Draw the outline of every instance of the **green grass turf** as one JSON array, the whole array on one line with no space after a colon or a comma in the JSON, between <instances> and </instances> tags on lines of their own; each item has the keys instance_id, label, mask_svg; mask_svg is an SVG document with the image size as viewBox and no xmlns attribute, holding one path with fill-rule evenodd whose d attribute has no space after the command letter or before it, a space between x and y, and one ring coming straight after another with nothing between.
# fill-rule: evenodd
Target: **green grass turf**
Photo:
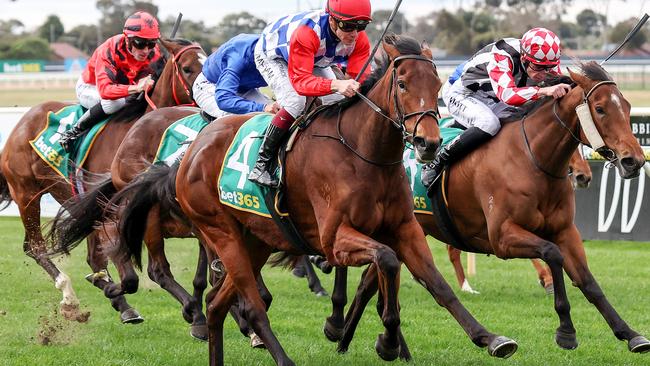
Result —
<instances>
[{"instance_id":1,"label":"green grass turf","mask_svg":"<svg viewBox=\"0 0 650 366\"><path fill-rule=\"evenodd\" d=\"M82 278L90 271L85 262L85 246L77 247L70 257L57 261L72 279L83 309L91 312L90 322L82 324L68 322L53 313L62 297L44 271L22 252L23 228L17 218L0 218L0 365L130 365L205 365L208 359L208 345L190 338L188 325L182 319L179 304L145 276L141 278L139 292L127 298L146 320L140 325L120 325L118 314L100 292ZM484 349L474 346L448 312L438 306L423 288L404 270L400 292L402 328L414 359L412 365L650 365L650 354L641 355L629 353L626 343L617 340L595 308L573 286L567 290L580 345L575 351L562 350L555 345L554 333L559 321L553 309L553 301L538 284L533 268L527 260L504 261L494 257L478 256L477 261L478 276L469 279L480 295L460 293L443 245L432 242L431 247L438 267L467 308L490 330L517 339L520 349L508 360L492 359ZM383 363L373 350L376 337L383 329L376 313L374 299L369 305L348 354L337 354L335 345L327 341L322 332L322 324L332 308L328 298L316 298L309 291L305 280L293 277L288 271L268 267L263 274L274 298L269 315L274 331L290 357L299 365L377 365ZM586 249L592 270L610 301L631 327L646 336L650 335L648 263L650 259L649 243L587 242ZM227 365L273 365L268 351L251 349L230 318L226 320L225 361ZM169 240L167 248L173 272L184 286L191 285L197 251L196 241L191 240ZM349 280L348 296L351 301L361 270L353 270ZM39 332L50 331L52 344L45 346L39 343ZM325 287L331 291L333 276L320 275Z\"/></svg>"}]
</instances>

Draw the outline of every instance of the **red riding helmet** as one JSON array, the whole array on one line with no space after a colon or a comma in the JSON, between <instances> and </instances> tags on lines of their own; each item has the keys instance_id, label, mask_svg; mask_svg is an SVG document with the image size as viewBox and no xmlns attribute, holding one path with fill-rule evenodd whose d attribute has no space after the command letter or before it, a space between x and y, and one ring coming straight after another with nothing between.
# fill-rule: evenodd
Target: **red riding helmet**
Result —
<instances>
[{"instance_id":1,"label":"red riding helmet","mask_svg":"<svg viewBox=\"0 0 650 366\"><path fill-rule=\"evenodd\" d=\"M157 19L147 12L139 11L127 18L123 30L124 34L128 37L137 37L145 39L156 39L160 37L159 25Z\"/></svg>"},{"instance_id":2,"label":"red riding helmet","mask_svg":"<svg viewBox=\"0 0 650 366\"><path fill-rule=\"evenodd\" d=\"M371 21L371 7L370 0L328 0L326 12L335 18L343 21L354 20L362 20Z\"/></svg>"},{"instance_id":3,"label":"red riding helmet","mask_svg":"<svg viewBox=\"0 0 650 366\"><path fill-rule=\"evenodd\" d=\"M522 37L521 42L521 52L522 56L525 60L538 65L545 65L549 66L554 65L558 65L560 61L560 39L551 31L545 28L533 28L525 33Z\"/></svg>"}]
</instances>

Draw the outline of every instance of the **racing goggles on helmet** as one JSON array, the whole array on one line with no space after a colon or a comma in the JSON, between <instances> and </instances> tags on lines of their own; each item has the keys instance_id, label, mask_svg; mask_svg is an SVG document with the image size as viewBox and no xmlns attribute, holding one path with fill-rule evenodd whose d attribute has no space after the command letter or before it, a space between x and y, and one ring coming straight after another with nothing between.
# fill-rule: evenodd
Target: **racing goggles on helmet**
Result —
<instances>
[{"instance_id":1,"label":"racing goggles on helmet","mask_svg":"<svg viewBox=\"0 0 650 366\"><path fill-rule=\"evenodd\" d=\"M530 69L536 72L550 72L556 68L558 66L556 65L540 65L530 62L529 65Z\"/></svg>"},{"instance_id":2,"label":"racing goggles on helmet","mask_svg":"<svg viewBox=\"0 0 650 366\"><path fill-rule=\"evenodd\" d=\"M360 32L365 30L370 21L366 20L343 20L334 18L339 29L344 32L351 32L355 30Z\"/></svg>"},{"instance_id":3,"label":"racing goggles on helmet","mask_svg":"<svg viewBox=\"0 0 650 366\"><path fill-rule=\"evenodd\" d=\"M150 49L154 48L156 44L156 40L154 39L145 39L137 37L131 37L130 40L131 44L137 49Z\"/></svg>"}]
</instances>

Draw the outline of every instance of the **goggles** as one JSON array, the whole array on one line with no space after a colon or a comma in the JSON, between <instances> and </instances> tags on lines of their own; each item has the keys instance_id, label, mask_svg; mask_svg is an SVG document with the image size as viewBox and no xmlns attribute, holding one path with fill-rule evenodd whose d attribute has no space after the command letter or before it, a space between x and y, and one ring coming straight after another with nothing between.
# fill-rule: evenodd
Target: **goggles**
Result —
<instances>
[{"instance_id":1,"label":"goggles","mask_svg":"<svg viewBox=\"0 0 650 366\"><path fill-rule=\"evenodd\" d=\"M536 72L550 72L556 68L558 66L556 65L538 65L531 62L529 64L530 69Z\"/></svg>"},{"instance_id":2,"label":"goggles","mask_svg":"<svg viewBox=\"0 0 650 366\"><path fill-rule=\"evenodd\" d=\"M137 49L150 49L154 48L156 44L156 40L154 39L145 39L137 37L131 37L130 40L131 45Z\"/></svg>"},{"instance_id":3,"label":"goggles","mask_svg":"<svg viewBox=\"0 0 650 366\"><path fill-rule=\"evenodd\" d=\"M370 21L366 20L345 20L335 19L337 26L341 31L346 32L351 32L355 30L360 32L365 30Z\"/></svg>"}]
</instances>

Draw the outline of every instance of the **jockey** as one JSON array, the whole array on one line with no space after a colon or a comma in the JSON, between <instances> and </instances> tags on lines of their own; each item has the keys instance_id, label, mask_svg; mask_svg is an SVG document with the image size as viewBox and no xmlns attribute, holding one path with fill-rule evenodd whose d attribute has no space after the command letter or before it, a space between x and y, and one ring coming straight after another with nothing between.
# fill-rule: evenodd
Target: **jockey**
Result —
<instances>
[{"instance_id":1,"label":"jockey","mask_svg":"<svg viewBox=\"0 0 650 366\"><path fill-rule=\"evenodd\" d=\"M83 132L109 115L118 111L127 103L126 97L145 91L154 84L151 76L152 70L152 64L160 60L160 51L156 41L160 36L158 22L155 17L145 12L139 11L130 16L126 21L123 30L123 34L116 35L108 39L95 50L76 85L76 93L81 105L88 109L75 126L62 134L60 142L66 151L70 151L75 142Z\"/></svg>"},{"instance_id":2,"label":"jockey","mask_svg":"<svg viewBox=\"0 0 650 366\"><path fill-rule=\"evenodd\" d=\"M371 9L370 0L328 0L326 9L290 15L271 23L265 28L255 49L255 62L258 70L273 91L281 107L267 129L257 162L247 179L265 186L274 187L278 186L278 181L269 170L271 161L275 158L281 140L297 116L304 110L307 96L323 97L323 103L330 103L343 97L329 94L338 93L350 98L358 91L360 84L353 79L337 80L331 66L338 64L346 65L347 74L353 78L357 76L370 54L370 43L364 30L371 20ZM364 77L369 73L368 69Z\"/></svg>"},{"instance_id":3,"label":"jockey","mask_svg":"<svg viewBox=\"0 0 650 366\"><path fill-rule=\"evenodd\" d=\"M571 89L567 83L546 87L535 86L545 80L547 73L560 75L560 39L551 31L544 28L533 28L525 33L521 39L505 38L484 47L462 65L462 71L459 76L455 72L443 89L443 99L450 113L458 123L467 128L455 139L440 150L434 160L423 167L422 181L426 188L432 185L447 165L462 158L477 146L493 137L499 131L501 126L499 117L505 117L514 108L547 95L556 99L565 95Z\"/></svg>"},{"instance_id":4,"label":"jockey","mask_svg":"<svg viewBox=\"0 0 650 366\"><path fill-rule=\"evenodd\" d=\"M193 96L198 106L213 118L219 118L229 114L245 114L253 112L262 112L277 113L280 107L278 103L271 101L257 89L268 85L256 68L254 60L254 50L260 35L240 34L223 44L219 49L209 56L203 66L202 72L198 76L193 85Z\"/></svg>"}]
</instances>

